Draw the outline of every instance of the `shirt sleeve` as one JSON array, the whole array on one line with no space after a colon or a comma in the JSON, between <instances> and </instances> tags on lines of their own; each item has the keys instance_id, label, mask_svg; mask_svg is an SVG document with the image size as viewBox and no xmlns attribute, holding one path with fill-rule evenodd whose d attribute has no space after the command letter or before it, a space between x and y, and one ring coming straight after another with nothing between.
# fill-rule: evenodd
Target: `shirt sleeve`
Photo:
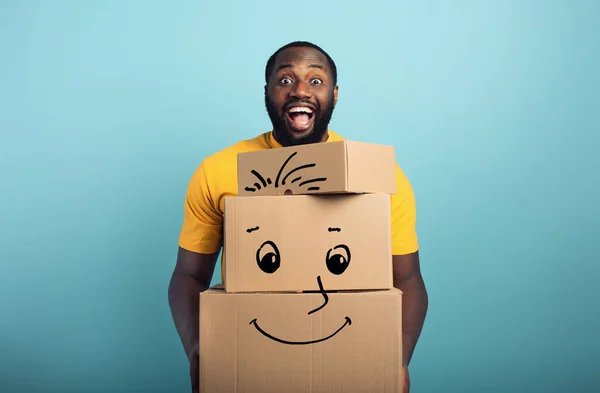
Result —
<instances>
[{"instance_id":1,"label":"shirt sleeve","mask_svg":"<svg viewBox=\"0 0 600 393\"><path fill-rule=\"evenodd\" d=\"M419 249L418 238L416 230L416 203L414 193L411 184L403 172L397 164L396 167L396 193L391 196L391 215L392 237L392 255L399 255L409 254L415 252Z\"/></svg>"},{"instance_id":2,"label":"shirt sleeve","mask_svg":"<svg viewBox=\"0 0 600 393\"><path fill-rule=\"evenodd\" d=\"M179 238L179 246L184 249L195 252L207 254L218 252L222 244L222 238L223 216L220 212L216 203L211 194L210 182L207 177L206 168L206 162L202 162L193 174L188 186L185 198L183 222Z\"/></svg>"}]
</instances>

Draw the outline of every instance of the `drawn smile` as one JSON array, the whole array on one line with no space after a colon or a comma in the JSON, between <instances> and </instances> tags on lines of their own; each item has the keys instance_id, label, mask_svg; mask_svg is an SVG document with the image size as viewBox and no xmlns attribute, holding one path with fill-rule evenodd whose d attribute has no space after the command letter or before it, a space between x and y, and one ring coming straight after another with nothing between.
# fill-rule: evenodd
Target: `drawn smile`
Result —
<instances>
[{"instance_id":1,"label":"drawn smile","mask_svg":"<svg viewBox=\"0 0 600 393\"><path fill-rule=\"evenodd\" d=\"M352 323L351 319L346 315L344 324L333 333L328 336L323 338L310 341L289 341L280 339L269 334L260 328L257 322L256 318L249 323L254 326L260 333L269 338L273 340L284 344L295 345L303 345L312 344L325 341L333 337L348 325L351 325Z\"/></svg>"}]
</instances>

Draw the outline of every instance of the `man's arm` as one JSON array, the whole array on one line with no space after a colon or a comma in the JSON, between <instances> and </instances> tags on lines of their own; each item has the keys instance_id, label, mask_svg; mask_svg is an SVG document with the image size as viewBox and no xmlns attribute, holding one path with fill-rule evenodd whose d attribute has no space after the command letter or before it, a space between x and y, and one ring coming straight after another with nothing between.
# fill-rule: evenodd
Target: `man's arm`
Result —
<instances>
[{"instance_id":1,"label":"man's arm","mask_svg":"<svg viewBox=\"0 0 600 393\"><path fill-rule=\"evenodd\" d=\"M211 254L200 254L179 248L175 267L170 282L168 290L168 298L172 316L186 354L190 362L190 374L193 390L196 391L198 382L198 352L199 330L199 293L209 288L218 255L218 252Z\"/></svg>"},{"instance_id":2,"label":"man's arm","mask_svg":"<svg viewBox=\"0 0 600 393\"><path fill-rule=\"evenodd\" d=\"M413 253L405 255L393 255L393 286L403 291L402 327L403 331L403 367L408 367L423 326L428 307L428 296L420 269L419 255L418 251Z\"/></svg>"}]
</instances>

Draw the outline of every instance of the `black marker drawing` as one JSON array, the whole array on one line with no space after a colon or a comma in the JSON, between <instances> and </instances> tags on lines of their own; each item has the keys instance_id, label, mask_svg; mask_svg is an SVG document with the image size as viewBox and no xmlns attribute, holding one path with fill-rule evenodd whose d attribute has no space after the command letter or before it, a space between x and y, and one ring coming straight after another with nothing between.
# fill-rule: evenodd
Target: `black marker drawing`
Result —
<instances>
[{"instance_id":1,"label":"black marker drawing","mask_svg":"<svg viewBox=\"0 0 600 393\"><path fill-rule=\"evenodd\" d=\"M273 185L276 189L285 185L287 180L290 175L303 169L316 167L316 163L305 164L293 168L282 177L284 170L293 157L297 156L297 152L293 152L285 161L279 169L276 179ZM253 184L253 187L249 186L245 186L245 190L251 192L255 192L272 185L271 177L266 178L253 168L250 172L259 180ZM308 184L312 185L307 188L308 191L316 191L320 189L320 187L311 183L327 181L327 177L322 177L320 178L316 178L308 179L298 184L298 188ZM303 176L296 176L291 182L291 184L301 180Z\"/></svg>"},{"instance_id":2,"label":"black marker drawing","mask_svg":"<svg viewBox=\"0 0 600 393\"><path fill-rule=\"evenodd\" d=\"M305 345L317 343L325 341L333 337L338 333L345 327L352 324L350 317L346 316L344 324L333 333L328 336L323 338L310 341L290 341L281 339L269 334L259 327L258 322L257 324L257 319L253 319L250 323L252 325L262 334L267 337L273 340L283 344L294 345Z\"/></svg>"},{"instance_id":3,"label":"black marker drawing","mask_svg":"<svg viewBox=\"0 0 600 393\"><path fill-rule=\"evenodd\" d=\"M255 175L262 184L263 188L267 186L267 182L269 184L271 184L271 180L269 177L266 181L256 170L251 170L251 173ZM259 189L260 189L260 185L258 183L254 183L255 187L256 187Z\"/></svg>"},{"instance_id":4,"label":"black marker drawing","mask_svg":"<svg viewBox=\"0 0 600 393\"><path fill-rule=\"evenodd\" d=\"M328 179L326 178L314 178L316 179L312 179L304 181L299 184L299 186L303 186L303 185L315 182L320 182L325 181Z\"/></svg>"},{"instance_id":5,"label":"black marker drawing","mask_svg":"<svg viewBox=\"0 0 600 393\"><path fill-rule=\"evenodd\" d=\"M260 245L256 252L256 260L259 267L262 271L268 274L272 274L279 269L281 261L281 256L279 250L273 241L267 240ZM328 250L326 257L326 262L328 270L335 275L341 275L347 268L351 259L350 248L342 243ZM328 336L318 339L307 341L290 341L279 338L268 333L259 326L256 317L249 324L254 326L256 330L266 337L280 343L290 345L304 345L313 344L325 341L332 338L347 326L352 324L350 317L346 316L345 321L337 330ZM319 292L323 297L325 302L318 307L308 312L309 315L321 310L328 304L329 298L321 280L321 276L317 276L317 280L319 288ZM337 227L329 227L328 232L341 232L341 228ZM258 226L245 230L249 233L260 228Z\"/></svg>"},{"instance_id":6,"label":"black marker drawing","mask_svg":"<svg viewBox=\"0 0 600 393\"><path fill-rule=\"evenodd\" d=\"M280 267L280 263L281 257L278 249L274 242L270 241L265 241L258 249L256 252L256 261L260 269L264 272L268 274L272 274ZM263 254L263 247L266 250Z\"/></svg>"},{"instance_id":7,"label":"black marker drawing","mask_svg":"<svg viewBox=\"0 0 600 393\"><path fill-rule=\"evenodd\" d=\"M276 189L279 185L279 179L283 170L287 164L297 153L298 152L293 152L283 164L280 169L277 176L275 183L275 184Z\"/></svg>"},{"instance_id":8,"label":"black marker drawing","mask_svg":"<svg viewBox=\"0 0 600 393\"><path fill-rule=\"evenodd\" d=\"M329 271L334 274L339 275L343 273L347 268L349 264L351 259L351 255L349 247L345 245L341 244L329 250L328 251L326 257L326 264ZM339 249L340 250L332 255L331 252Z\"/></svg>"},{"instance_id":9,"label":"black marker drawing","mask_svg":"<svg viewBox=\"0 0 600 393\"><path fill-rule=\"evenodd\" d=\"M329 299L328 298L327 294L324 289L322 284L320 276L318 276L317 279L320 291L320 292L323 296L325 300L323 304L317 308L312 310L308 312L308 316L309 315L317 311L318 311L327 305Z\"/></svg>"},{"instance_id":10,"label":"black marker drawing","mask_svg":"<svg viewBox=\"0 0 600 393\"><path fill-rule=\"evenodd\" d=\"M282 185L285 185L286 181L287 178L293 173L297 171L302 169L311 167L315 167L317 165L314 163L310 164L308 164L300 166L290 171L282 180ZM298 177L292 181L292 183L300 179L302 177Z\"/></svg>"}]
</instances>

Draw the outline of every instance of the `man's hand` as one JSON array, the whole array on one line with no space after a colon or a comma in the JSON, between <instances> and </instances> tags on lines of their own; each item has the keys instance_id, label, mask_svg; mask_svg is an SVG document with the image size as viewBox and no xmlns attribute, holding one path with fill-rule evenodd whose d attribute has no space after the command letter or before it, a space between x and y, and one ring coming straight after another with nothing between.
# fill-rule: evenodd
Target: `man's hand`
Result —
<instances>
[{"instance_id":1,"label":"man's hand","mask_svg":"<svg viewBox=\"0 0 600 393\"><path fill-rule=\"evenodd\" d=\"M199 393L199 353L198 346L195 346L190 356L190 377L191 381L192 393Z\"/></svg>"},{"instance_id":2,"label":"man's hand","mask_svg":"<svg viewBox=\"0 0 600 393\"><path fill-rule=\"evenodd\" d=\"M410 379L408 369L408 367L404 366L402 372L403 370L403 384L402 393L409 393L410 387Z\"/></svg>"}]
</instances>

